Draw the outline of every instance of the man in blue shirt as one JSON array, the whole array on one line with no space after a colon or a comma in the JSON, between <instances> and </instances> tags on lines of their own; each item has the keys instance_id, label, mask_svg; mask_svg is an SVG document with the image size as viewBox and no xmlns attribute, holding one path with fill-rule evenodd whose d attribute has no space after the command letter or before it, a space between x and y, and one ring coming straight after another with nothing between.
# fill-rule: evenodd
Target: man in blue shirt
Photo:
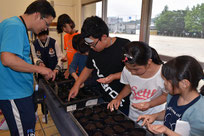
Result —
<instances>
[{"instance_id":1,"label":"man in blue shirt","mask_svg":"<svg viewBox=\"0 0 204 136\"><path fill-rule=\"evenodd\" d=\"M56 16L56 14L53 8L48 1L41 1L37 0L30 4L23 15L18 17L16 16L6 19L0 23L0 72L0 108L2 111L8 124L11 135L35 135L35 119L33 99L32 95L33 93L33 72L39 73L45 77L45 79L50 79L51 77L54 81L55 76L54 72L50 69L45 67L40 66L32 65L30 57L30 47L27 30L29 30L37 34L43 30L47 30L49 25Z\"/></svg>"}]
</instances>

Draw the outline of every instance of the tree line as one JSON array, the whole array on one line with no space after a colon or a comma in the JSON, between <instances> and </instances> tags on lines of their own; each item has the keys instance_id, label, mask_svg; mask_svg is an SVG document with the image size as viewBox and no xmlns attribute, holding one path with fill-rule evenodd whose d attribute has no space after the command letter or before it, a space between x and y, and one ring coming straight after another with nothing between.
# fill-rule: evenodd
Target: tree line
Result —
<instances>
[{"instance_id":1,"label":"tree line","mask_svg":"<svg viewBox=\"0 0 204 136\"><path fill-rule=\"evenodd\" d=\"M204 3L201 4L196 6L195 6L190 10L188 7L184 10L170 11L168 10L168 6L165 6L164 10L162 11L160 15L153 19L153 21L155 24L156 28L158 31L158 35L178 36L187 37L193 37L204 38Z\"/></svg>"}]
</instances>

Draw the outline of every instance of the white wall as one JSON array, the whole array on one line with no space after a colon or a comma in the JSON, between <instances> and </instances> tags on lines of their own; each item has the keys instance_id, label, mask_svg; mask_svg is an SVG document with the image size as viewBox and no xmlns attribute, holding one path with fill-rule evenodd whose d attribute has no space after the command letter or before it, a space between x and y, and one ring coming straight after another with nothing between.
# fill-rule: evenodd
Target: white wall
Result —
<instances>
[{"instance_id":1,"label":"white wall","mask_svg":"<svg viewBox=\"0 0 204 136\"><path fill-rule=\"evenodd\" d=\"M1 1L0 8L0 23L3 19L8 18L14 16L18 16L23 14L27 6L32 2L34 1L32 0L1 0L0 3Z\"/></svg>"},{"instance_id":2,"label":"white wall","mask_svg":"<svg viewBox=\"0 0 204 136\"><path fill-rule=\"evenodd\" d=\"M58 16L65 13L67 14L72 18L76 25L76 29L80 30L81 28L81 0L48 0L49 2L54 3L54 8L56 12L56 17L53 22L57 22L57 20ZM28 6L30 4L35 0L1 0L0 9L0 22L5 19L13 16L17 16L22 15ZM51 31L50 34L51 37L55 38L58 42L58 43L63 46L63 42L61 43L61 37L59 33L58 35L56 31Z\"/></svg>"},{"instance_id":3,"label":"white wall","mask_svg":"<svg viewBox=\"0 0 204 136\"><path fill-rule=\"evenodd\" d=\"M90 4L83 6L83 12L82 10L83 14L82 12L83 18L83 20L87 18L88 17L97 15L96 14L96 3L92 3L94 4Z\"/></svg>"}]
</instances>

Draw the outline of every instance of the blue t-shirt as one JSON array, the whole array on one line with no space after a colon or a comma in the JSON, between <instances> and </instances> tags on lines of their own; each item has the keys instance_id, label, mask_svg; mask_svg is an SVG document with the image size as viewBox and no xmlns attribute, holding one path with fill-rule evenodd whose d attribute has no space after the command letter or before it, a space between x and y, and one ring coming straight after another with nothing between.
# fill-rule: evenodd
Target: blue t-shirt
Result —
<instances>
[{"instance_id":1,"label":"blue t-shirt","mask_svg":"<svg viewBox=\"0 0 204 136\"><path fill-rule=\"evenodd\" d=\"M15 54L15 55L23 60L28 63L31 64L31 60L29 56L30 54L30 46L25 27L21 20L20 20L17 16L6 19L0 23L0 54L3 52L7 52ZM33 74L31 73L19 72L15 71L10 68L3 65L2 64L1 59L0 62L0 100L17 99L27 97L33 94Z\"/></svg>"},{"instance_id":2,"label":"blue t-shirt","mask_svg":"<svg viewBox=\"0 0 204 136\"><path fill-rule=\"evenodd\" d=\"M164 119L164 125L173 131L175 130L176 122L177 120L181 120L182 117L185 111L200 99L200 96L199 96L189 103L185 105L180 106L179 107L177 103L178 101L179 95L174 95L171 99L166 108L165 118Z\"/></svg>"}]
</instances>

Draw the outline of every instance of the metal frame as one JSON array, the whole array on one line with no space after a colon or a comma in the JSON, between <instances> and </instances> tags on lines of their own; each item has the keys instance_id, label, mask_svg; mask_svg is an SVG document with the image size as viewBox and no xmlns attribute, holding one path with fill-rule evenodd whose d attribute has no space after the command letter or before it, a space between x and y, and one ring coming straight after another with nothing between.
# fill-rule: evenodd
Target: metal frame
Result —
<instances>
[{"instance_id":1,"label":"metal frame","mask_svg":"<svg viewBox=\"0 0 204 136\"><path fill-rule=\"evenodd\" d=\"M149 43L149 39L150 29L149 25L150 27L151 18L152 8L152 4L153 0L142 0L142 9L141 13L140 32L139 40L144 42Z\"/></svg>"}]
</instances>

